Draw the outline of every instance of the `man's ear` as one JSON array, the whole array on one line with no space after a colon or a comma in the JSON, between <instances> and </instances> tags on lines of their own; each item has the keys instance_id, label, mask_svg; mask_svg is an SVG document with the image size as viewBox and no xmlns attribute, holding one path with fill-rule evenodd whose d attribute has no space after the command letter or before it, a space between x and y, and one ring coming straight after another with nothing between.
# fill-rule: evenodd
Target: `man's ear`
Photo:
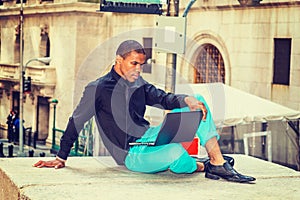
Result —
<instances>
[{"instance_id":1,"label":"man's ear","mask_svg":"<svg viewBox=\"0 0 300 200\"><path fill-rule=\"evenodd\" d=\"M122 58L120 55L117 55L116 57L116 61L119 65L123 60L123 56Z\"/></svg>"}]
</instances>

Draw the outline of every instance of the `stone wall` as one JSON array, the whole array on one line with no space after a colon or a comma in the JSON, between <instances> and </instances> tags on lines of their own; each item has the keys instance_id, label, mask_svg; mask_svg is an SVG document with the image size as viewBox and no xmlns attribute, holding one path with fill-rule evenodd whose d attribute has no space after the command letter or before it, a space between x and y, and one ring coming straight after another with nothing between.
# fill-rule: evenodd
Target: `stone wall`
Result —
<instances>
[{"instance_id":1,"label":"stone wall","mask_svg":"<svg viewBox=\"0 0 300 200\"><path fill-rule=\"evenodd\" d=\"M198 43L199 45L207 43L214 44L220 51L224 59L226 74L227 74L225 82L232 86L262 97L269 99L294 109L300 110L300 95L296 94L300 92L299 62L300 56L297 48L300 44L300 31L298 30L300 26L299 5L291 6L278 6L280 7L267 6L246 8L242 7L212 8L195 8L190 11L188 18L187 34L189 39ZM272 84L273 72L274 42L274 38L292 38L291 68L290 75L291 80L289 86L276 85ZM181 68L187 69L186 64L182 64Z\"/></svg>"}]
</instances>

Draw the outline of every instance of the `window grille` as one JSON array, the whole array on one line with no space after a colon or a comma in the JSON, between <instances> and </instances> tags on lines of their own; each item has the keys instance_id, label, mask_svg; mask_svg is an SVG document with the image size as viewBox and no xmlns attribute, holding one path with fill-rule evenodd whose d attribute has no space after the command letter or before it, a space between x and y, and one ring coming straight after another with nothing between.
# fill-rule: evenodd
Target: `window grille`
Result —
<instances>
[{"instance_id":1,"label":"window grille","mask_svg":"<svg viewBox=\"0 0 300 200\"><path fill-rule=\"evenodd\" d=\"M225 83L225 73L224 62L222 56L219 51L215 46L208 44L204 45L202 45L199 49L198 54L196 60L194 71L194 82L197 83L207 83L220 82Z\"/></svg>"}]
</instances>

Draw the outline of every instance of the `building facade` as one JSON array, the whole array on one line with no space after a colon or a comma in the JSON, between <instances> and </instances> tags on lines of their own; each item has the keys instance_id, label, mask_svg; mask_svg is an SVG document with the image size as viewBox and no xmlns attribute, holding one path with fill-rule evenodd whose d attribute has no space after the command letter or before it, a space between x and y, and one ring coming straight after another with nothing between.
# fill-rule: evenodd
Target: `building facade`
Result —
<instances>
[{"instance_id":1,"label":"building facade","mask_svg":"<svg viewBox=\"0 0 300 200\"><path fill-rule=\"evenodd\" d=\"M166 70L164 66L168 63L166 53L155 50L155 23L158 15L103 12L99 11L99 3L87 2L82 2L75 0L26 0L24 4L24 25L23 32L24 44L23 59L24 65L33 58L46 57L51 57L51 63L47 65L37 62L31 62L26 66L25 77L30 76L32 81L31 91L24 95L24 113L25 127L29 127L38 132L40 140L52 141L53 105L48 101L54 98L58 100L56 108L56 128L65 129L68 119L79 100L85 84L107 72L113 63L115 47L124 39L133 38L144 44L147 48L147 55L153 62L144 69L143 77L151 82L163 86L169 77L165 75ZM179 17L186 9L186 43L185 54L177 54L177 83L198 83L221 82L273 101L296 110L300 110L300 33L300 1L274 0L257 1L253 0L198 0L187 10L188 0L180 1ZM20 105L19 96L20 66L20 1L12 0L0 0L0 7L0 57L0 123L5 127L6 117L11 109L19 110ZM168 6L164 5L162 9L166 10Z\"/></svg>"}]
</instances>

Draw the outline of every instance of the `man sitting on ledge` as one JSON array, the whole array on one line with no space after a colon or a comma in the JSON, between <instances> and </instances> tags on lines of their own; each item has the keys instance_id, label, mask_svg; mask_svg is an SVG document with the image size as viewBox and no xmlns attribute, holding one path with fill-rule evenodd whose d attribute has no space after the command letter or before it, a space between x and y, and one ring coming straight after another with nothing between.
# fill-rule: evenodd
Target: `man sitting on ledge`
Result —
<instances>
[{"instance_id":1,"label":"man sitting on ledge","mask_svg":"<svg viewBox=\"0 0 300 200\"><path fill-rule=\"evenodd\" d=\"M61 138L60 149L55 159L50 161L40 161L34 164L35 167L46 167L63 168L72 147L86 121L95 116L98 129L104 144L118 165L125 165L129 170L146 173L154 173L169 170L175 173L182 173L205 172L205 178L218 179L222 178L229 181L240 182L246 182L255 181L254 177L246 176L239 173L234 169L231 163L225 160L221 152L217 141L219 137L209 109L203 97L199 95L195 96L179 95L164 92L144 80L140 75L142 67L146 60L146 56L143 46L135 40L128 40L121 43L117 49L115 63L110 72L87 85L80 101L69 120L67 127L64 134ZM179 109L179 111L189 110L193 111L199 109L203 111L203 118L199 126L197 135L200 139L200 144L206 148L209 156L209 160L205 162L196 159L190 156L180 143L174 143L158 146L154 146L140 145L131 147L128 143L139 141L147 141L150 137L155 138L159 131L159 127L150 127L149 122L144 119L146 105L159 107L168 110Z\"/></svg>"}]
</instances>

